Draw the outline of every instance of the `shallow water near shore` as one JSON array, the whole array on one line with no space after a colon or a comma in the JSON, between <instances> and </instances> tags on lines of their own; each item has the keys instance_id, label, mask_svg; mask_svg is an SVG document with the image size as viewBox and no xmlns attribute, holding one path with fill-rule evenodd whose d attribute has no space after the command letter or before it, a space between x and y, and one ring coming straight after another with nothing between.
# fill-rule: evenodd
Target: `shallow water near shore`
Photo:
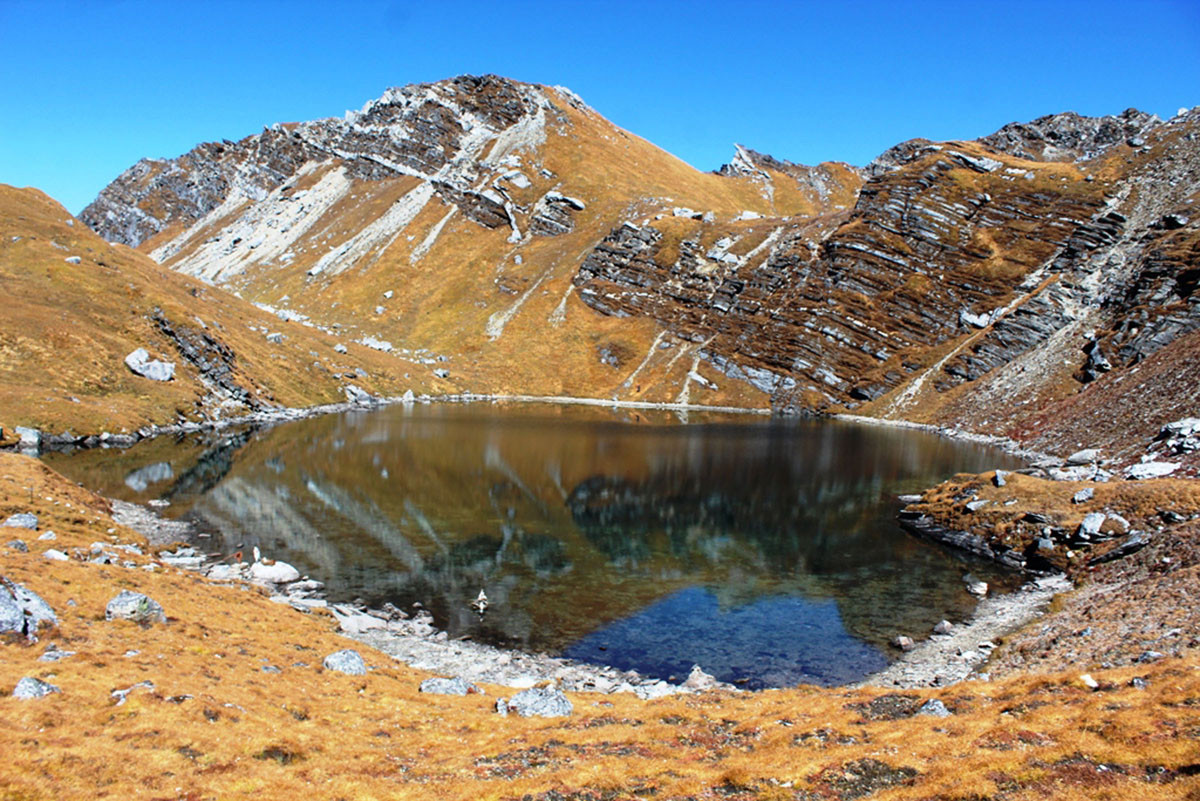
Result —
<instances>
[{"instance_id":1,"label":"shallow water near shore","mask_svg":"<svg viewBox=\"0 0 1200 801\"><path fill-rule=\"evenodd\" d=\"M268 428L151 439L131 448L46 456L52 467L102 494L130 501L168 500L163 515L191 519L206 536L196 542L206 552L224 555L255 547L326 583L330 600L361 599L370 605L424 606L451 636L611 665L660 678L682 680L694 663L720 679L751 688L852 682L886 666L895 655L886 644L899 633L923 638L938 620L968 618L976 601L964 591L962 576L969 571L1001 591L1017 587L1019 577L911 537L895 524L896 494L918 490L958 472L1017 466L1016 460L995 448L961 443L924 432L844 423L691 412L685 424L672 412L551 405L434 404L327 415ZM483 588L490 604L482 617L469 606Z\"/></svg>"}]
</instances>

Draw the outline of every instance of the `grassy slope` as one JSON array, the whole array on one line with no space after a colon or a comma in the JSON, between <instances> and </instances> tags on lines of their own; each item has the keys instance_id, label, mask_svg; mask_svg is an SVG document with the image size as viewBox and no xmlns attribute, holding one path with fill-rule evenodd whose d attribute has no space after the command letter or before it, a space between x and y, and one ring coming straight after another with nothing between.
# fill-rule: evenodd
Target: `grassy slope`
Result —
<instances>
[{"instance_id":1,"label":"grassy slope","mask_svg":"<svg viewBox=\"0 0 1200 801\"><path fill-rule=\"evenodd\" d=\"M5 319L0 331L0 422L9 440L14 425L30 425L55 434L68 430L77 434L130 431L150 422L164 424L201 416L197 403L209 392L189 365L149 318L156 308L173 323L198 328L203 319L207 332L235 353L235 380L266 403L301 406L345 400L342 385L351 382L376 392L395 394L410 386L419 393L424 387L419 380L405 381L396 361L353 343L347 356L333 352L336 340L310 328L284 322L227 293L161 267L134 250L105 242L40 191L0 185L0 282L5 298ZM153 357L176 363L176 380L162 384L134 375L122 361L136 347L145 347ZM357 367L365 368L370 377L339 378ZM286 335L282 345L266 341L267 331ZM77 265L64 261L73 255L82 259Z\"/></svg>"},{"instance_id":2,"label":"grassy slope","mask_svg":"<svg viewBox=\"0 0 1200 801\"><path fill-rule=\"evenodd\" d=\"M334 635L329 617L300 614L250 591L215 586L187 573L43 560L47 544L69 552L97 541L139 542L138 535L111 522L104 502L29 458L0 454L0 515L31 510L59 537L54 543L32 542L29 554L0 550L2 573L40 593L59 613L59 627L41 636L76 654L58 663L37 662L43 645L1 644L0 687L7 693L21 676L38 676L62 688L63 694L28 702L0 697L0 794L7 798L239 798L318 793L327 798L637 798L854 798L870 794L881 799L976 798L1194 798L1200 783L1194 774L1196 717L1190 705L1200 696L1200 676L1192 663L1174 659L1122 670L1095 672L1103 691L1089 692L1072 673L1020 677L898 697L870 689L825 691L809 688L731 695L712 694L642 703L629 696L574 695L575 715L560 720L497 718L490 707L502 688L488 687L489 696L439 697L415 692L423 675L362 647L371 675L354 678L321 670L323 655L352 644ZM170 621L146 628L103 620L104 604L122 588L145 592L164 605ZM946 719L921 716L887 720L889 709L910 707L928 697L937 697L957 713ZM136 689L120 707L110 692L148 679L154 690ZM1149 691L1127 686L1133 675L1148 677ZM267 664L282 668L279 674L261 672Z\"/></svg>"}]
</instances>

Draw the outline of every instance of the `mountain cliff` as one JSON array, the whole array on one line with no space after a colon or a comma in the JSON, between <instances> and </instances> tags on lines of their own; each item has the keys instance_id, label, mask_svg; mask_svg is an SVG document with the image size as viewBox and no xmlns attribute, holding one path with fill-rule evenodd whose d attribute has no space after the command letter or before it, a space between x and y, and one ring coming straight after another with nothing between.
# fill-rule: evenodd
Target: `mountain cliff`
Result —
<instances>
[{"instance_id":1,"label":"mountain cliff","mask_svg":"<svg viewBox=\"0 0 1200 801\"><path fill-rule=\"evenodd\" d=\"M1052 451L1094 437L1131 460L1162 424L1192 412L1200 321L1195 290L1200 227L1192 207L1200 190L1200 111L1183 112L1167 122L1133 109L1108 118L1062 113L1008 126L975 141L901 143L862 169L843 164L797 165L738 146L729 165L705 174L606 121L571 91L484 75L394 89L341 118L275 125L241 141L204 144L177 159L139 162L108 187L80 217L107 239L137 247L160 263L385 352L438 389L756 406L799 412L853 412L1000 433ZM1116 399L1136 397L1138 420L1106 423Z\"/></svg>"}]
</instances>

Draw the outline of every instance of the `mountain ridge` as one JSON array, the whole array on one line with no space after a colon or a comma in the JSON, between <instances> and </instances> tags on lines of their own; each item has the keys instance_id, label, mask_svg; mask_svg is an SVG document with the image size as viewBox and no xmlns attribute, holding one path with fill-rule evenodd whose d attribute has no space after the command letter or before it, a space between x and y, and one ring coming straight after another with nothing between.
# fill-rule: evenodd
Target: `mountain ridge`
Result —
<instances>
[{"instance_id":1,"label":"mountain ridge","mask_svg":"<svg viewBox=\"0 0 1200 801\"><path fill-rule=\"evenodd\" d=\"M862 168L844 164L798 165L737 145L731 162L706 174L608 122L571 91L486 75L390 89L344 117L272 126L237 143L207 144L166 163L138 162L80 215L104 234L133 242L167 267L200 277L332 334L351 337L425 371L413 353L433 354L443 387L492 394L571 395L647 402L698 402L806 413L846 412L971 428L1053 447L1068 447L1057 414L1162 349L1189 338L1198 326L1193 270L1199 112L1185 112L1167 121L1133 109L1103 118L1063 112L1008 125L974 141L899 143ZM1148 426L1165 422L1181 405L1163 399L1144 413ZM1107 445L1132 453L1133 443L1115 431ZM1013 410L1001 399L1023 397Z\"/></svg>"}]
</instances>

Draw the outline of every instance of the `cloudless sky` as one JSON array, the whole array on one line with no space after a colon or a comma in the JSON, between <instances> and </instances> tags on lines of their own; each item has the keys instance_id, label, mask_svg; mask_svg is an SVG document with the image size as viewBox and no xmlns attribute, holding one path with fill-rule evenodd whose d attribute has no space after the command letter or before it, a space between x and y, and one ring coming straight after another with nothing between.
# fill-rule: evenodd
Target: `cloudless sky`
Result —
<instances>
[{"instance_id":1,"label":"cloudless sky","mask_svg":"<svg viewBox=\"0 0 1200 801\"><path fill-rule=\"evenodd\" d=\"M708 171L729 160L735 141L793 162L840 160L863 165L889 146L909 138L958 139L982 136L1009 122L1067 110L1092 115L1113 114L1133 105L1164 117L1200 102L1200 0L1043 2L802 2L615 0L584 2L349 0L341 2L42 0L0 0L0 182L40 187L77 213L111 180L141 157L175 157L202 141L240 138L272 123L341 115L395 85L490 72L530 82L567 85L612 121Z\"/></svg>"}]
</instances>

